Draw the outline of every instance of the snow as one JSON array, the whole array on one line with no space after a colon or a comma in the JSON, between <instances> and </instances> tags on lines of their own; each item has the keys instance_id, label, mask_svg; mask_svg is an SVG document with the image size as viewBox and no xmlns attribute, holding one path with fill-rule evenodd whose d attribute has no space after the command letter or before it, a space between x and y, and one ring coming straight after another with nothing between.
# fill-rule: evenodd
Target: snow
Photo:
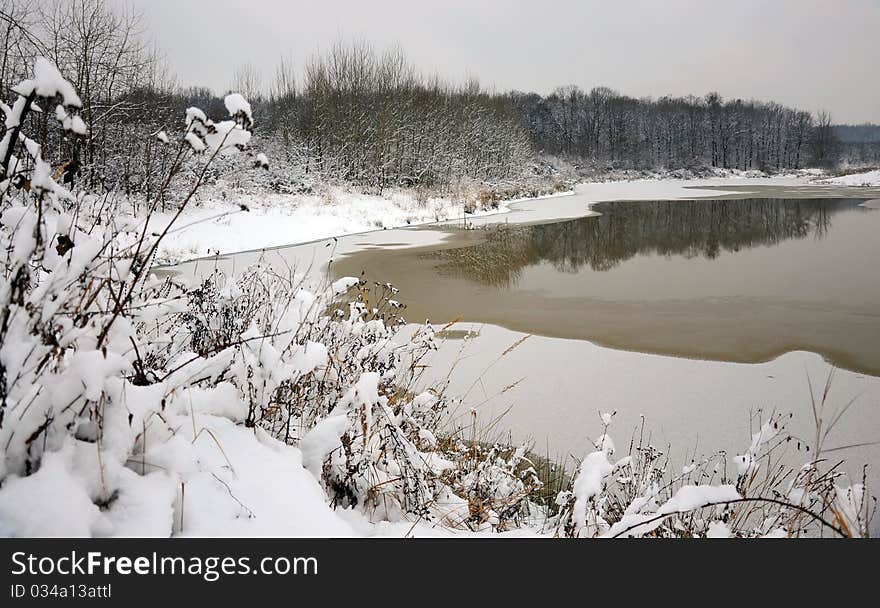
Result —
<instances>
[{"instance_id":1,"label":"snow","mask_svg":"<svg viewBox=\"0 0 880 608\"><path fill-rule=\"evenodd\" d=\"M613 470L613 466L608 460L609 453L603 450L589 453L581 463L578 474L573 485L573 490L575 501L572 517L577 530L587 525L587 518L588 504L602 489L605 479Z\"/></svg>"},{"instance_id":2,"label":"snow","mask_svg":"<svg viewBox=\"0 0 880 608\"><path fill-rule=\"evenodd\" d=\"M657 514L667 514L690 511L711 504L737 500L741 498L733 485L707 486L687 485L682 487L665 503L658 509Z\"/></svg>"},{"instance_id":3,"label":"snow","mask_svg":"<svg viewBox=\"0 0 880 608\"><path fill-rule=\"evenodd\" d=\"M55 184L51 177L52 173L51 164L37 158L33 175L31 182L32 187L38 190L43 190L49 192L54 192Z\"/></svg>"},{"instance_id":4,"label":"snow","mask_svg":"<svg viewBox=\"0 0 880 608\"><path fill-rule=\"evenodd\" d=\"M232 93L225 96L224 100L224 104L230 116L234 116L240 113L246 117L248 122L252 122L253 119L251 105L240 93Z\"/></svg>"},{"instance_id":5,"label":"snow","mask_svg":"<svg viewBox=\"0 0 880 608\"><path fill-rule=\"evenodd\" d=\"M731 531L725 523L721 521L712 521L709 525L706 536L708 538L731 538Z\"/></svg>"},{"instance_id":6,"label":"snow","mask_svg":"<svg viewBox=\"0 0 880 608\"><path fill-rule=\"evenodd\" d=\"M331 290L334 295L338 295L344 293L353 286L359 283L359 279L355 277L342 277L334 282L331 287Z\"/></svg>"},{"instance_id":7,"label":"snow","mask_svg":"<svg viewBox=\"0 0 880 608\"><path fill-rule=\"evenodd\" d=\"M65 105L78 108L83 105L74 88L60 73L53 63L42 57L38 57L35 62L33 78L22 82L12 90L25 97L33 93L40 97L51 98L60 95Z\"/></svg>"},{"instance_id":8,"label":"snow","mask_svg":"<svg viewBox=\"0 0 880 608\"><path fill-rule=\"evenodd\" d=\"M275 193L240 195L226 201L213 196L186 211L160 246L159 257L165 260L183 260L206 256L218 252L222 254L276 247L351 234L458 219L464 216L463 203L436 197L421 202L410 192L396 191L384 196L360 194L339 188L330 188L324 193L293 195ZM158 233L174 215L169 211L155 215L151 230ZM501 210L478 212L476 216L505 211ZM243 213L240 205L246 206L250 212Z\"/></svg>"},{"instance_id":9,"label":"snow","mask_svg":"<svg viewBox=\"0 0 880 608\"><path fill-rule=\"evenodd\" d=\"M820 183L824 184L844 186L880 186L880 169L870 171L846 175L829 179L821 180Z\"/></svg>"},{"instance_id":10,"label":"snow","mask_svg":"<svg viewBox=\"0 0 880 608\"><path fill-rule=\"evenodd\" d=\"M664 516L691 511L712 505L738 500L741 498L734 485L685 485L678 489L674 495L654 512L627 514L611 527L603 536L609 537L630 536L639 536L649 533L661 525ZM715 533L720 532L716 526Z\"/></svg>"},{"instance_id":11,"label":"snow","mask_svg":"<svg viewBox=\"0 0 880 608\"><path fill-rule=\"evenodd\" d=\"M859 515L869 511L874 507L870 507L866 504L868 501L868 496L864 484L853 484L852 486L846 487L836 486L835 491L836 495L835 500L835 513L840 523L848 530L852 533L856 533L859 529L857 523L859 519Z\"/></svg>"},{"instance_id":12,"label":"snow","mask_svg":"<svg viewBox=\"0 0 880 608\"><path fill-rule=\"evenodd\" d=\"M55 115L56 119L61 123L64 130L72 132L78 135L84 136L88 135L88 129L80 116L68 114L63 105L56 105Z\"/></svg>"},{"instance_id":13,"label":"snow","mask_svg":"<svg viewBox=\"0 0 880 608\"><path fill-rule=\"evenodd\" d=\"M342 188L329 186L315 194L284 194L272 192L234 195L224 200L222 193L230 188L221 182L200 195L199 203L186 210L160 247L159 257L166 261L180 261L217 254L227 254L307 243L329 238L442 222L466 222L475 226L500 221L514 223L537 222L553 219L566 219L591 215L590 207L595 203L613 200L652 200L719 196L719 191L710 189L727 185L746 186L798 186L810 184L809 178L735 178L686 180L645 180L580 184L575 192L507 202L497 209L480 210L466 215L461 201L436 197L420 200L409 190L390 191L381 196L358 193ZM380 240L423 245L418 239L425 236L414 231L395 231L392 236L378 236ZM157 232L169 221L173 213L158 213L152 228ZM331 251L351 251L352 247L346 244ZM242 213L242 205L248 208L249 213Z\"/></svg>"},{"instance_id":14,"label":"snow","mask_svg":"<svg viewBox=\"0 0 880 608\"><path fill-rule=\"evenodd\" d=\"M715 198L724 193L724 186L748 187L779 186L802 186L811 184L809 178L793 177L753 178L749 177L731 177L725 178L691 179L687 180L667 179L644 179L624 181L582 183L575 187L574 196L564 196L542 197L509 204L510 212L504 215L504 221L511 223L526 223L577 218L592 215L591 207L597 203L622 200L670 200L696 198ZM475 225L488 223L497 218L474 218Z\"/></svg>"},{"instance_id":15,"label":"snow","mask_svg":"<svg viewBox=\"0 0 880 608\"><path fill-rule=\"evenodd\" d=\"M97 350L91 351L80 351L73 354L70 360L70 375L76 379L82 386L82 393L86 399L94 401L99 399L103 390L106 378L120 374L128 368L128 362L115 353L110 352L105 354ZM61 399L70 398L70 394L64 389Z\"/></svg>"},{"instance_id":16,"label":"snow","mask_svg":"<svg viewBox=\"0 0 880 608\"><path fill-rule=\"evenodd\" d=\"M232 154L248 145L251 137L251 132L243 128L235 120L230 120L213 123L214 129L204 134L205 143L214 151L218 151L223 155Z\"/></svg>"},{"instance_id":17,"label":"snow","mask_svg":"<svg viewBox=\"0 0 880 608\"><path fill-rule=\"evenodd\" d=\"M146 456L147 474L141 475L127 468L108 466L105 475L110 471L122 478L117 497L106 511L99 510L86 490L82 471L90 468L77 461L89 454L90 461L96 462L95 444L71 441L61 450L47 454L39 471L29 477L8 479L0 492L0 536L44 537L63 536L168 536L174 534L185 536L308 536L337 537L354 535L352 527L327 505L326 496L313 475L303 468L301 452L269 437L261 431L246 428L220 416L202 415L196 419L200 433L195 441L176 441L177 450L160 444ZM149 471L161 465L164 470Z\"/></svg>"},{"instance_id":18,"label":"snow","mask_svg":"<svg viewBox=\"0 0 880 608\"><path fill-rule=\"evenodd\" d=\"M233 110L246 116L246 120L239 124L238 118L214 123L201 109L196 107L191 107L186 110L186 139L195 152L202 152L206 147L225 156L233 154L246 147L251 137L250 129L252 122L250 114L250 105L241 95L234 94L227 96L225 101L227 109L233 114Z\"/></svg>"},{"instance_id":19,"label":"snow","mask_svg":"<svg viewBox=\"0 0 880 608\"><path fill-rule=\"evenodd\" d=\"M258 536L341 537L354 535L352 528L335 512L329 508L325 494L314 476L303 467L303 456L299 449L284 445L259 430L248 429L223 418L205 417L199 423L203 429L210 429L215 441L204 433L193 446L202 470L187 478L183 506L183 526L180 534L186 536Z\"/></svg>"},{"instance_id":20,"label":"snow","mask_svg":"<svg viewBox=\"0 0 880 608\"><path fill-rule=\"evenodd\" d=\"M38 537L61 536L80 537L91 536L101 516L99 509L91 500L82 485L70 470L70 464L73 448L69 444L66 449L50 453L45 456L40 470L28 477L7 479L0 493L0 536Z\"/></svg>"},{"instance_id":21,"label":"snow","mask_svg":"<svg viewBox=\"0 0 880 608\"><path fill-rule=\"evenodd\" d=\"M754 458L751 454L747 453L747 454L738 455L734 457L734 461L737 467L737 471L738 475L743 476L751 473L756 468L757 464Z\"/></svg>"},{"instance_id":22,"label":"snow","mask_svg":"<svg viewBox=\"0 0 880 608\"><path fill-rule=\"evenodd\" d=\"M197 107L188 107L185 113L186 120L186 124L188 128L193 126L195 122L207 123L209 122L206 115L203 110Z\"/></svg>"},{"instance_id":23,"label":"snow","mask_svg":"<svg viewBox=\"0 0 880 608\"><path fill-rule=\"evenodd\" d=\"M192 132L188 132L185 136L186 141L187 141L195 153L204 151L206 147L205 143L196 133Z\"/></svg>"}]
</instances>

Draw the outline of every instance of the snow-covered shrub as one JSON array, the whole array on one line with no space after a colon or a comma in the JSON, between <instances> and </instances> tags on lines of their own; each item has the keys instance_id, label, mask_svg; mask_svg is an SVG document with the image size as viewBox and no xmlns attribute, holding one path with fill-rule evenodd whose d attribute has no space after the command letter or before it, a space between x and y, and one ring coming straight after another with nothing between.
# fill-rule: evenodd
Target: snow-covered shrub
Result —
<instances>
[{"instance_id":1,"label":"snow-covered shrub","mask_svg":"<svg viewBox=\"0 0 880 608\"><path fill-rule=\"evenodd\" d=\"M320 421L304 438L302 446L306 465L313 467L320 466L320 475L335 505L348 506L365 506L372 510L381 509L384 517L396 518L398 512L421 517L430 517L430 508L436 496L437 485L433 483L435 477L430 465L431 457L419 451L406 435L401 427L401 417L390 405L389 395L382 394L383 384L378 373L371 372L362 375L360 379L335 406L330 416Z\"/></svg>"},{"instance_id":2,"label":"snow-covered shrub","mask_svg":"<svg viewBox=\"0 0 880 608\"><path fill-rule=\"evenodd\" d=\"M244 404L243 421L246 426L259 426L275 437L302 448L304 463L324 485L334 506L356 506L372 512L381 507L383 517L397 518L407 514L431 518L430 509L438 490L434 435L440 422L444 401L429 393L413 394L415 363L434 347L431 327L425 327L416 338L399 342L393 341L399 306L389 295L397 291L390 285L379 286L370 294L358 280L339 282L316 296L304 289L295 274L285 278L258 264L233 280L215 273L190 294L188 310L182 314L177 335L172 340L184 361L195 361L215 353L226 353L225 367L211 378L235 385ZM331 314L332 297L357 285L355 300L347 303L348 315ZM197 354L183 352L188 346Z\"/></svg>"},{"instance_id":3,"label":"snow-covered shrub","mask_svg":"<svg viewBox=\"0 0 880 608\"><path fill-rule=\"evenodd\" d=\"M642 432L625 457L616 457L614 445L607 433L612 414L603 414L606 430L593 451L582 460L568 488L557 496L557 512L548 522L556 535L571 537L744 537L833 535L851 537L868 535L873 509L868 503L863 483L842 487L837 484L845 476L833 467L825 467L822 458L811 459L799 470L793 470L783 457L785 446L798 443L796 453L810 451L786 430L783 417L775 414L760 424L747 451L731 460L723 451L687 465L678 473L670 473L668 456L645 441Z\"/></svg>"},{"instance_id":4,"label":"snow-covered shrub","mask_svg":"<svg viewBox=\"0 0 880 608\"><path fill-rule=\"evenodd\" d=\"M455 460L456 466L448 471L444 478L456 494L468 501L468 518L464 523L474 530L487 523L498 532L521 526L533 520L540 510L535 508L533 500L543 484L533 463L529 460L524 446L515 448L497 443L487 447L475 442L468 446L459 441Z\"/></svg>"},{"instance_id":5,"label":"snow-covered shrub","mask_svg":"<svg viewBox=\"0 0 880 608\"><path fill-rule=\"evenodd\" d=\"M67 190L56 182L58 174L43 158L41 147L24 132L25 117L39 105L55 104L54 116L67 137L82 137L86 134L75 112L81 103L73 88L46 59L37 59L33 76L14 88L18 99L10 106L0 105L5 120L0 148L0 252L2 266L0 336L0 508L6 533L20 533L33 519L47 525L58 506L30 504L61 491L72 506L59 533L113 533L117 514L134 509L132 501L168 498L162 513L170 512L174 498L165 473L148 473L144 458L139 476L130 461L139 452L146 453L147 431L158 417L166 427L182 396L194 399L204 391L174 371L161 368L163 345L148 340L180 310L186 292L150 273L157 244L169 228L154 234L149 221L159 198L151 203L143 220L119 215L106 206L107 198ZM212 153L202 165L208 167L213 157L245 142L250 125L239 102L233 119L212 134L208 119L201 122ZM193 124L186 125L171 174L191 155L185 138L193 133ZM197 173L189 195L178 205L181 212L201 183ZM166 470L173 472L182 459Z\"/></svg>"}]
</instances>

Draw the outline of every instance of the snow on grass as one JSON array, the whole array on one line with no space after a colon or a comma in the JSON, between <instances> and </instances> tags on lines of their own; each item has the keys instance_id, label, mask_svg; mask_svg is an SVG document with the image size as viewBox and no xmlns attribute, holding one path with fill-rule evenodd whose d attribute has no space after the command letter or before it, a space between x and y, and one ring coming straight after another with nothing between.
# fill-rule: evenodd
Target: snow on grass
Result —
<instances>
[{"instance_id":1,"label":"snow on grass","mask_svg":"<svg viewBox=\"0 0 880 608\"><path fill-rule=\"evenodd\" d=\"M41 537L57 536L80 537L90 536L95 523L100 517L99 508L93 503L78 479L74 477L68 465L71 448L46 454L41 467L35 474L27 477L14 477L7 479L0 494L0 536ZM63 500L56 499L63 496Z\"/></svg>"},{"instance_id":2,"label":"snow on grass","mask_svg":"<svg viewBox=\"0 0 880 608\"><path fill-rule=\"evenodd\" d=\"M300 450L276 440L260 429L248 429L222 417L207 416L198 418L199 428L211 430L202 432L193 446L202 470L187 478L180 534L186 536L314 536L329 537L351 536L355 532L328 506L326 496L317 479L304 468Z\"/></svg>"},{"instance_id":3,"label":"snow on grass","mask_svg":"<svg viewBox=\"0 0 880 608\"><path fill-rule=\"evenodd\" d=\"M627 514L611 527L604 536L608 537L629 536L640 536L653 531L661 525L663 516L693 511L708 505L721 504L726 502L739 500L741 497L734 486L729 484L716 486L708 485L687 485L678 489L676 493L655 512L649 513L633 513ZM716 535L719 531L716 525L713 530Z\"/></svg>"},{"instance_id":4,"label":"snow on grass","mask_svg":"<svg viewBox=\"0 0 880 608\"><path fill-rule=\"evenodd\" d=\"M64 536L193 536L354 536L353 528L328 506L325 494L315 477L303 468L300 451L272 438L261 430L248 429L222 416L200 415L195 418L198 430L195 438L157 445L145 459L146 475L118 465L106 466L103 474L118 478L119 493L109 509L101 511L87 491L99 467L94 444L70 440L61 451L47 453L39 471L31 476L9 478L0 493L0 536L41 537ZM161 470L150 472L161 464L162 468L176 470L173 476Z\"/></svg>"},{"instance_id":5,"label":"snow on grass","mask_svg":"<svg viewBox=\"0 0 880 608\"><path fill-rule=\"evenodd\" d=\"M575 499L573 517L577 531L584 526L587 519L588 502L592 500L601 492L605 479L613 470L613 466L608 460L609 451L603 450L589 453L581 463L578 474L573 485L573 491Z\"/></svg>"}]
</instances>

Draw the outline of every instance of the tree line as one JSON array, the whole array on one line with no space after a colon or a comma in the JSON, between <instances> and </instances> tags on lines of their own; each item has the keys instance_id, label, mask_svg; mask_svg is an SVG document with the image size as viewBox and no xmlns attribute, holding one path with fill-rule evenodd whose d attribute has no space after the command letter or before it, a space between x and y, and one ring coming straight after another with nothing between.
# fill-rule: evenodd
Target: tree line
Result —
<instances>
[{"instance_id":1,"label":"tree line","mask_svg":"<svg viewBox=\"0 0 880 608\"><path fill-rule=\"evenodd\" d=\"M834 132L841 145L841 160L849 164L857 166L880 165L880 125L868 124L851 125L847 124L839 124L834 126Z\"/></svg>"},{"instance_id":2,"label":"tree line","mask_svg":"<svg viewBox=\"0 0 880 608\"><path fill-rule=\"evenodd\" d=\"M88 137L70 138L48 127L54 119L52 107L28 116L28 127L53 164L65 167L64 181L70 182L77 176L94 188L143 190L145 176L157 176L154 137L159 127L170 120L171 110L164 101L177 86L160 52L147 41L145 28L139 14L129 9L111 8L105 0L0 0L0 25L3 29L0 44L0 87L4 99L16 83L30 76L35 56L47 57L80 93L83 104L80 114L88 130Z\"/></svg>"},{"instance_id":3,"label":"tree line","mask_svg":"<svg viewBox=\"0 0 880 608\"><path fill-rule=\"evenodd\" d=\"M832 125L831 117L757 100L723 99L715 92L701 97L632 98L601 86L587 92L571 84L547 94L489 91L473 80L457 85L420 73L398 48L380 52L365 43L339 43L305 61L299 79L292 60L283 58L266 81L259 66L244 64L231 74L229 88L249 97L259 118L255 133L275 150L277 159L320 177L345 181L379 192L391 187L423 186L444 192L464 182L497 183L527 176L537 155L557 155L600 168L686 168L702 166L771 171L833 165L842 157L867 162L874 158L876 142L840 142L848 132ZM222 113L222 98L207 88L178 85L162 53L148 43L139 14L109 6L106 0L0 0L0 86L4 92L27 75L35 55L47 56L80 91L89 137L52 143L53 132L46 127L49 111L29 117L47 150L60 150L53 162L70 168L65 178L87 180L89 187L150 195L172 152L155 141L159 131L179 129L181 112L193 104L211 113Z\"/></svg>"},{"instance_id":4,"label":"tree line","mask_svg":"<svg viewBox=\"0 0 880 608\"><path fill-rule=\"evenodd\" d=\"M390 186L426 185L444 190L463 180L492 182L509 178L519 173L531 154L530 142L516 111L502 97L486 93L475 80L458 87L436 78L425 78L408 62L401 50L395 49L380 53L365 43L346 44L336 43L325 54L312 57L306 64L301 89L283 68L279 70L271 96L266 102L267 130L303 148L305 161L318 171L381 191Z\"/></svg>"},{"instance_id":5,"label":"tree line","mask_svg":"<svg viewBox=\"0 0 880 608\"><path fill-rule=\"evenodd\" d=\"M532 141L538 150L551 154L583 158L617 167L636 168L709 166L730 169L774 171L809 166L832 166L838 159L834 134L827 131L831 117L823 112L816 118L811 113L771 102L738 99L724 100L716 92L700 97L633 98L600 86L587 92L573 85L558 88L548 96L515 92L506 95L520 110L527 124Z\"/></svg>"}]
</instances>

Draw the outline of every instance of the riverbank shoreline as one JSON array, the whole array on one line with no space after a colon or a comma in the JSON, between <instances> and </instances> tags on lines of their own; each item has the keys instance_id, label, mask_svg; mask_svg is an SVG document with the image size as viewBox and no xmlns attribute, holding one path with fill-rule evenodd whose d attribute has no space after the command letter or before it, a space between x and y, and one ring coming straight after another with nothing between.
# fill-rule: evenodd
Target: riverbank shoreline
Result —
<instances>
[{"instance_id":1,"label":"riverbank shoreline","mask_svg":"<svg viewBox=\"0 0 880 608\"><path fill-rule=\"evenodd\" d=\"M475 225L496 220L517 221L518 211L532 210L532 204L588 191L599 203L614 200L670 199L718 196L718 191L700 193L688 190L728 186L757 185L824 186L817 180L824 176L807 172L802 175L767 176L755 177L750 173L741 175L687 179L664 177L630 180L624 179L576 183L570 190L533 197L498 201L495 208L478 209L472 213L464 213L465 202L433 197L419 200L413 191L395 191L383 196L359 194L333 188L329 194L309 196L276 194L213 196L183 213L157 252L162 265L171 265L264 250L270 250L398 229L430 227L453 223ZM152 225L159 230L170 222L171 213L157 213ZM556 212L551 204L537 220ZM827 189L841 186L829 183Z\"/></svg>"}]
</instances>

